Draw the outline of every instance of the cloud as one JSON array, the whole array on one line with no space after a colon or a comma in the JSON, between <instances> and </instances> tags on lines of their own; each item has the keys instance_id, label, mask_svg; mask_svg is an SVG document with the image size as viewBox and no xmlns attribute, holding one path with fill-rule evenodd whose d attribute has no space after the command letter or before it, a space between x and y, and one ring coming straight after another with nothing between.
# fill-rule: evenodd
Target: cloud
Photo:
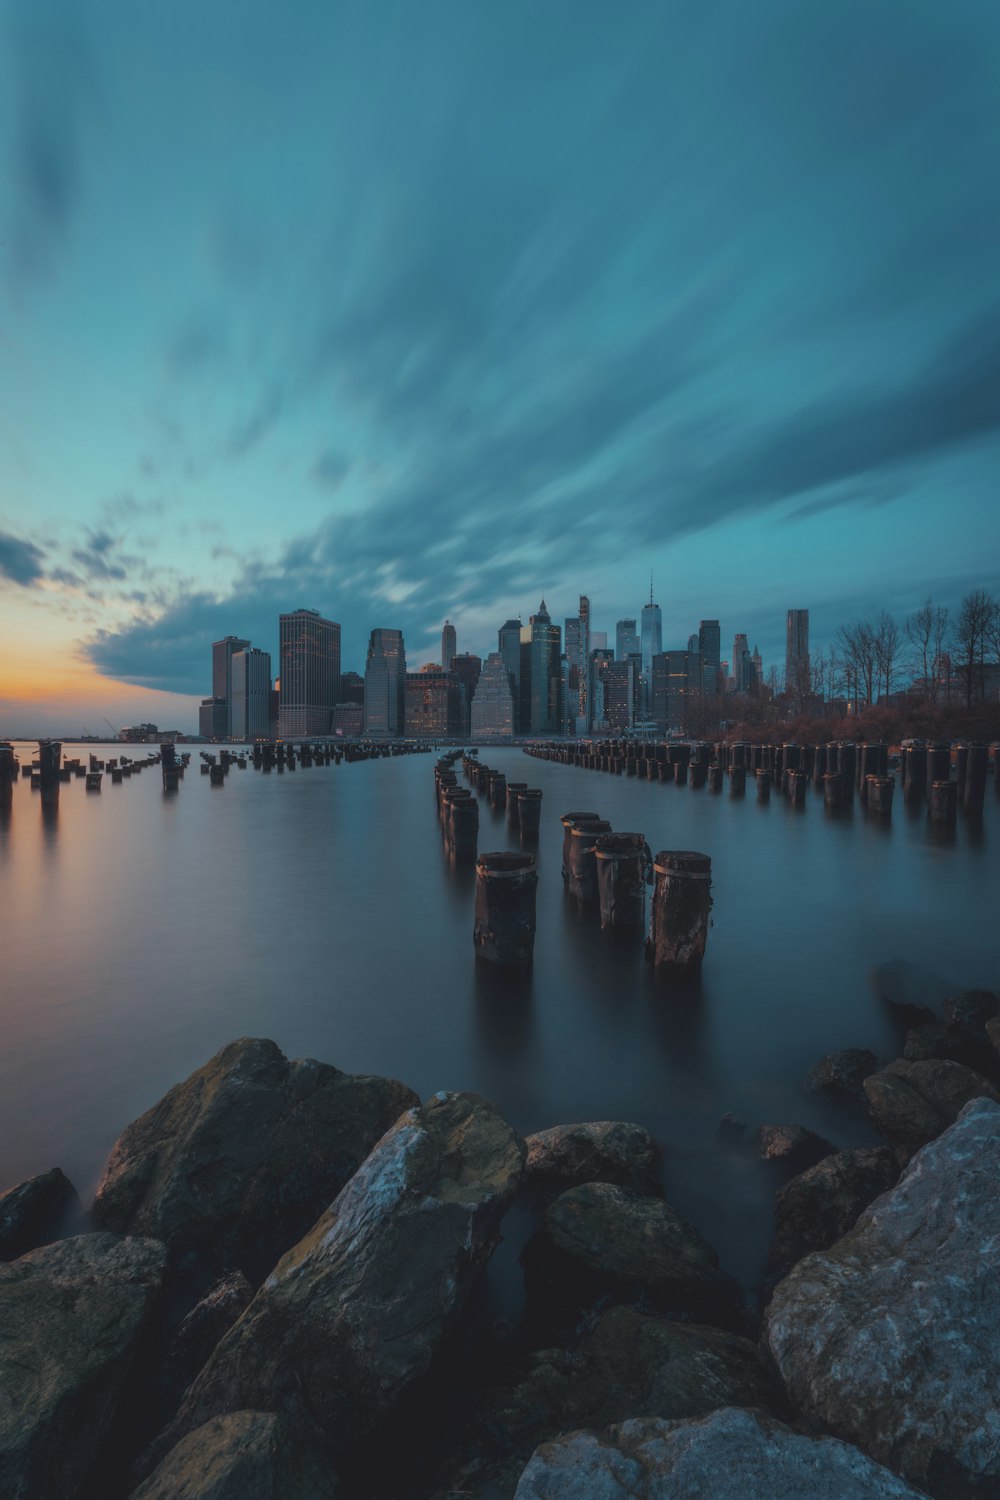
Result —
<instances>
[{"instance_id":1,"label":"cloud","mask_svg":"<svg viewBox=\"0 0 1000 1500\"><path fill-rule=\"evenodd\" d=\"M312 469L312 476L321 487L336 492L350 471L352 462L344 455L333 449L328 449L320 455Z\"/></svg>"},{"instance_id":2,"label":"cloud","mask_svg":"<svg viewBox=\"0 0 1000 1500\"><path fill-rule=\"evenodd\" d=\"M0 576L22 586L29 586L40 581L44 575L43 562L45 553L36 545L0 531Z\"/></svg>"}]
</instances>

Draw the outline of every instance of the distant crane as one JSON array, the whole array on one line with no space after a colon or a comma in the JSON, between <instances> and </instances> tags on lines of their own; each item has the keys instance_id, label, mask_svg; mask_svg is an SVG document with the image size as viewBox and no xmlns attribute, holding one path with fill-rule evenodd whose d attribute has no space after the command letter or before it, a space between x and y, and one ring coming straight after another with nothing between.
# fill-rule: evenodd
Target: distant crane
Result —
<instances>
[{"instance_id":1,"label":"distant crane","mask_svg":"<svg viewBox=\"0 0 1000 1500\"><path fill-rule=\"evenodd\" d=\"M108 719L102 715L103 720L107 725L111 732L112 740L118 740L118 731L116 731Z\"/></svg>"}]
</instances>

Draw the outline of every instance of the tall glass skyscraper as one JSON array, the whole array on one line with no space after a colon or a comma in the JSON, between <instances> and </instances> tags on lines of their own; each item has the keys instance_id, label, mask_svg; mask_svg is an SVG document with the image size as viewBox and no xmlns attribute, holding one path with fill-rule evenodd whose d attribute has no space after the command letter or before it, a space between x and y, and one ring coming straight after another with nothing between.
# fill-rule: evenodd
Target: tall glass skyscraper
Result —
<instances>
[{"instance_id":1,"label":"tall glass skyscraper","mask_svg":"<svg viewBox=\"0 0 1000 1500\"><path fill-rule=\"evenodd\" d=\"M650 588L650 602L641 610L642 699L643 718L649 719L652 715L653 700L652 685L652 666L653 658L662 652L662 617L660 608L653 600L652 578Z\"/></svg>"},{"instance_id":2,"label":"tall glass skyscraper","mask_svg":"<svg viewBox=\"0 0 1000 1500\"><path fill-rule=\"evenodd\" d=\"M514 733L514 705L509 672L501 654L496 652L489 654L481 672L472 702L471 715L471 734L474 739L510 739Z\"/></svg>"},{"instance_id":3,"label":"tall glass skyscraper","mask_svg":"<svg viewBox=\"0 0 1000 1500\"><path fill-rule=\"evenodd\" d=\"M636 619L620 619L616 624L616 641L615 660L624 661L631 655L640 653L640 644L639 637L636 627Z\"/></svg>"},{"instance_id":4,"label":"tall glass skyscraper","mask_svg":"<svg viewBox=\"0 0 1000 1500\"><path fill-rule=\"evenodd\" d=\"M365 671L365 732L369 737L379 739L393 738L403 734L405 723L405 688L406 670L405 649L402 631L376 628L371 631Z\"/></svg>"},{"instance_id":5,"label":"tall glass skyscraper","mask_svg":"<svg viewBox=\"0 0 1000 1500\"><path fill-rule=\"evenodd\" d=\"M785 688L787 692L808 692L810 667L809 644L809 609L789 609L787 613Z\"/></svg>"},{"instance_id":6,"label":"tall glass skyscraper","mask_svg":"<svg viewBox=\"0 0 1000 1500\"><path fill-rule=\"evenodd\" d=\"M537 613L530 617L528 627L522 629L521 670L521 730L532 735L558 736L562 733L561 700L562 695L561 642L561 629L552 623L543 598Z\"/></svg>"},{"instance_id":7,"label":"tall glass skyscraper","mask_svg":"<svg viewBox=\"0 0 1000 1500\"><path fill-rule=\"evenodd\" d=\"M279 734L283 739L329 734L333 707L340 697L340 625L321 616L314 610L300 609L279 616L279 657L280 667Z\"/></svg>"},{"instance_id":8,"label":"tall glass skyscraper","mask_svg":"<svg viewBox=\"0 0 1000 1500\"><path fill-rule=\"evenodd\" d=\"M234 655L248 648L251 644L249 640L233 636L228 636L212 645L212 697L217 700L224 700L226 704L225 723L221 738L234 733L231 720L232 688L232 660Z\"/></svg>"},{"instance_id":9,"label":"tall glass skyscraper","mask_svg":"<svg viewBox=\"0 0 1000 1500\"><path fill-rule=\"evenodd\" d=\"M508 619L498 632L498 651L504 662L510 678L515 718L515 733L520 729L520 653L522 626L520 619Z\"/></svg>"},{"instance_id":10,"label":"tall glass skyscraper","mask_svg":"<svg viewBox=\"0 0 1000 1500\"><path fill-rule=\"evenodd\" d=\"M716 620L701 620L697 639L698 653L700 657L702 678L701 689L704 697L713 698L718 695L718 679L721 662L721 635L720 622Z\"/></svg>"},{"instance_id":11,"label":"tall glass skyscraper","mask_svg":"<svg viewBox=\"0 0 1000 1500\"><path fill-rule=\"evenodd\" d=\"M442 632L441 659L442 670L446 672L450 671L453 659L457 653L457 637L455 627L446 619Z\"/></svg>"},{"instance_id":12,"label":"tall glass skyscraper","mask_svg":"<svg viewBox=\"0 0 1000 1500\"><path fill-rule=\"evenodd\" d=\"M251 742L271 737L271 655L257 648L249 648L233 654L231 665L232 693L229 714L229 735L236 740Z\"/></svg>"}]
</instances>

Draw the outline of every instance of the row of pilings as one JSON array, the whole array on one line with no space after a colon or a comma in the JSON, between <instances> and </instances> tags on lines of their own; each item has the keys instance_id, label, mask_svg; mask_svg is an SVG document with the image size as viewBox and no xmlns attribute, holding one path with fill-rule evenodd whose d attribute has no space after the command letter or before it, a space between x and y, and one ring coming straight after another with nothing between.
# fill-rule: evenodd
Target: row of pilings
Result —
<instances>
[{"instance_id":1,"label":"row of pilings","mask_svg":"<svg viewBox=\"0 0 1000 1500\"><path fill-rule=\"evenodd\" d=\"M645 928L646 886L653 884L646 954L658 976L698 973L704 955L711 912L711 859L695 851L661 851L654 858L642 833L617 832L593 811L562 814L562 875L568 898L601 929L627 939L641 936ZM473 939L476 958L496 967L523 968L532 962L536 929L537 860L523 845L538 845L542 791L512 781L480 760L475 752L454 751L440 758L434 768L435 796L445 847L456 861L475 861L476 876ZM523 849L478 853L480 799L473 796L473 787L495 812L505 812L509 829L518 833ZM459 759L470 787L460 787L455 766Z\"/></svg>"},{"instance_id":2,"label":"row of pilings","mask_svg":"<svg viewBox=\"0 0 1000 1500\"><path fill-rule=\"evenodd\" d=\"M849 805L857 795L867 811L881 818L891 817L896 780L890 769L898 771L902 795L909 805L925 803L933 823L954 824L960 806L969 817L982 816L989 773L1000 765L1000 744L947 744L906 741L891 763L888 744L831 742L826 744L725 742L639 742L612 739L571 743L540 743L524 747L526 754L587 769L720 791L727 779L731 796L745 796L749 776L761 802L767 802L774 787L795 806L803 806L809 784L822 793L825 806L833 811ZM1000 775L996 776L996 788L1000 794Z\"/></svg>"}]
</instances>

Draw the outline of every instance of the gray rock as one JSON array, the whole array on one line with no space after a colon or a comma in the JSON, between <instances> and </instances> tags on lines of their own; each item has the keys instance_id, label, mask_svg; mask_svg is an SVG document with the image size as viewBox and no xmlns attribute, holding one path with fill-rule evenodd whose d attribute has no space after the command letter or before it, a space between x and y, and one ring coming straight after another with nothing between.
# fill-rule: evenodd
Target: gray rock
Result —
<instances>
[{"instance_id":1,"label":"gray rock","mask_svg":"<svg viewBox=\"0 0 1000 1500\"><path fill-rule=\"evenodd\" d=\"M241 1411L214 1418L182 1439L132 1495L131 1500L335 1500L341 1489L327 1461L303 1434L290 1432L280 1418L270 1413Z\"/></svg>"},{"instance_id":2,"label":"gray rock","mask_svg":"<svg viewBox=\"0 0 1000 1500\"><path fill-rule=\"evenodd\" d=\"M112 1424L119 1401L131 1374L136 1350L160 1292L166 1261L164 1246L150 1240L91 1233L39 1248L0 1268L0 1495L22 1500L68 1500L87 1493L89 1473Z\"/></svg>"},{"instance_id":3,"label":"gray rock","mask_svg":"<svg viewBox=\"0 0 1000 1500\"><path fill-rule=\"evenodd\" d=\"M983 1037L987 1023L1000 1015L1000 998L993 992L978 990L958 992L946 1000L944 1007L945 1022L949 1027L963 1030L971 1035Z\"/></svg>"},{"instance_id":4,"label":"gray rock","mask_svg":"<svg viewBox=\"0 0 1000 1500\"><path fill-rule=\"evenodd\" d=\"M639 1301L672 1317L732 1325L738 1316L739 1294L735 1281L720 1269L716 1251L688 1221L663 1199L639 1196L614 1185L591 1182L565 1192L546 1210L542 1231L526 1246L522 1257L527 1277L530 1308L564 1320L575 1319L576 1312L607 1296L616 1301Z\"/></svg>"},{"instance_id":5,"label":"gray rock","mask_svg":"<svg viewBox=\"0 0 1000 1500\"><path fill-rule=\"evenodd\" d=\"M761 1159L780 1162L796 1171L802 1171L833 1152L835 1148L816 1133L798 1124L776 1124L768 1123L760 1126L757 1133L757 1146Z\"/></svg>"},{"instance_id":6,"label":"gray rock","mask_svg":"<svg viewBox=\"0 0 1000 1500\"><path fill-rule=\"evenodd\" d=\"M806 1257L777 1287L765 1318L765 1337L792 1399L800 1409L942 1500L968 1500L1000 1494L1000 1426L996 1414L996 1393L1000 1383L1000 1287L993 1248L1000 1239L1000 1106L981 1098L965 1106L957 1122L913 1158L897 1187L877 1199L862 1215L853 1231L829 1250Z\"/></svg>"},{"instance_id":7,"label":"gray rock","mask_svg":"<svg viewBox=\"0 0 1000 1500\"><path fill-rule=\"evenodd\" d=\"M170 1342L165 1360L164 1389L167 1401L174 1406L186 1387L206 1362L220 1340L253 1299L254 1290L242 1272L230 1272L210 1290L181 1321Z\"/></svg>"},{"instance_id":8,"label":"gray rock","mask_svg":"<svg viewBox=\"0 0 1000 1500\"><path fill-rule=\"evenodd\" d=\"M981 1067L986 1044L979 1044L966 1032L935 1022L921 1025L908 1031L904 1041L903 1058L908 1061L920 1061L938 1059L953 1061L967 1067Z\"/></svg>"},{"instance_id":9,"label":"gray rock","mask_svg":"<svg viewBox=\"0 0 1000 1500\"><path fill-rule=\"evenodd\" d=\"M733 1111L727 1111L721 1118L716 1129L716 1139L722 1144L728 1146L736 1146L742 1139L746 1130L746 1124Z\"/></svg>"},{"instance_id":10,"label":"gray rock","mask_svg":"<svg viewBox=\"0 0 1000 1500\"><path fill-rule=\"evenodd\" d=\"M48 1172L30 1179L0 1195L0 1261L12 1260L57 1238L66 1224L81 1208L78 1196L72 1184L58 1167Z\"/></svg>"},{"instance_id":11,"label":"gray rock","mask_svg":"<svg viewBox=\"0 0 1000 1500\"><path fill-rule=\"evenodd\" d=\"M873 1119L878 1129L889 1142L909 1154L936 1137L956 1120L963 1107L974 1098L985 1097L1000 1103L1000 1092L987 1078L960 1064L947 1060L897 1061L865 1080L865 1089Z\"/></svg>"},{"instance_id":12,"label":"gray rock","mask_svg":"<svg viewBox=\"0 0 1000 1500\"><path fill-rule=\"evenodd\" d=\"M769 1267L782 1275L806 1254L827 1248L841 1238L853 1227L862 1211L877 1197L895 1184L899 1174L899 1167L893 1152L886 1147L852 1149L834 1153L783 1185L776 1194L775 1233L769 1252Z\"/></svg>"},{"instance_id":13,"label":"gray rock","mask_svg":"<svg viewBox=\"0 0 1000 1500\"><path fill-rule=\"evenodd\" d=\"M860 1500L922 1500L918 1493L890 1472L845 1443L829 1437L807 1437L759 1413L725 1407L699 1420L686 1422L638 1419L613 1427L607 1435L579 1431L540 1448L525 1469L516 1491L516 1500Z\"/></svg>"},{"instance_id":14,"label":"gray rock","mask_svg":"<svg viewBox=\"0 0 1000 1500\"><path fill-rule=\"evenodd\" d=\"M659 1153L655 1142L648 1132L638 1125L624 1122L593 1122L581 1124L557 1126L527 1137L526 1183L533 1188L550 1188L558 1192L583 1183L597 1181L612 1183L643 1193L654 1195L661 1193Z\"/></svg>"},{"instance_id":15,"label":"gray rock","mask_svg":"<svg viewBox=\"0 0 1000 1500\"><path fill-rule=\"evenodd\" d=\"M112 1152L97 1191L92 1215L99 1227L162 1239L177 1259L193 1250L217 1270L238 1267L256 1281L307 1231L402 1112L419 1101L412 1091L392 1079L348 1075L314 1060L288 1061L271 1040L244 1039L231 1043L125 1130Z\"/></svg>"},{"instance_id":16,"label":"gray rock","mask_svg":"<svg viewBox=\"0 0 1000 1500\"><path fill-rule=\"evenodd\" d=\"M239 1409L270 1410L313 1421L333 1454L349 1450L369 1435L385 1418L407 1387L428 1367L478 1279L498 1239L500 1222L520 1183L526 1147L490 1103L470 1094L437 1094L422 1107L407 1112L387 1134L308 1234L283 1258L187 1392L166 1438L172 1442L213 1416Z\"/></svg>"},{"instance_id":17,"label":"gray rock","mask_svg":"<svg viewBox=\"0 0 1000 1500\"><path fill-rule=\"evenodd\" d=\"M472 1418L463 1425L463 1453L448 1472L444 1493L485 1493L510 1500L525 1464L538 1444L578 1427L603 1428L635 1413L672 1419L703 1416L722 1406L750 1406L784 1413L785 1401L756 1344L744 1338L709 1326L669 1322L620 1305L605 1310L572 1349L554 1349L538 1353L516 1384L490 1391L478 1402Z\"/></svg>"},{"instance_id":18,"label":"gray rock","mask_svg":"<svg viewBox=\"0 0 1000 1500\"><path fill-rule=\"evenodd\" d=\"M865 1078L878 1069L878 1060L873 1052L859 1048L847 1048L827 1054L809 1072L803 1086L806 1092L817 1092L832 1098L845 1098L864 1099L863 1083Z\"/></svg>"}]
</instances>

